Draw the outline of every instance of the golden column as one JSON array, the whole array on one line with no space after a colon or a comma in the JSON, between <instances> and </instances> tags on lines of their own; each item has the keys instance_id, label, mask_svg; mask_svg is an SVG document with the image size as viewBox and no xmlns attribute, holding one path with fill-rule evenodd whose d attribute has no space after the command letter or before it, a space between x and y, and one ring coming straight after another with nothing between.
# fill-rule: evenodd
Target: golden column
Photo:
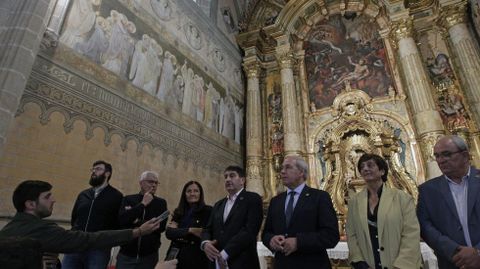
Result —
<instances>
[{"instance_id":1,"label":"golden column","mask_svg":"<svg viewBox=\"0 0 480 269\"><path fill-rule=\"evenodd\" d=\"M294 155L300 155L301 151L301 144L299 118L297 108L298 110L298 104L296 96L293 72L293 68L294 58L289 45L284 45L276 48L277 58L280 68L282 95L282 104L284 135L284 148L285 156Z\"/></svg>"},{"instance_id":2,"label":"golden column","mask_svg":"<svg viewBox=\"0 0 480 269\"><path fill-rule=\"evenodd\" d=\"M260 67L256 56L251 56L253 57L245 58L243 66L248 78L247 86L246 119L246 151L247 159L246 170L248 182L247 185L247 189L255 192L262 196L264 195L264 189L260 171L261 166L262 146L262 141L261 130L262 126L261 107L261 100L259 86L259 77Z\"/></svg>"},{"instance_id":3,"label":"golden column","mask_svg":"<svg viewBox=\"0 0 480 269\"><path fill-rule=\"evenodd\" d=\"M474 39L468 29L466 22L466 1L462 0L456 4L442 7L441 16L441 21L444 27L448 30L448 34L452 49L457 60L457 62L464 86L465 92L474 118L477 124L480 124L480 54L476 47Z\"/></svg>"},{"instance_id":4,"label":"golden column","mask_svg":"<svg viewBox=\"0 0 480 269\"><path fill-rule=\"evenodd\" d=\"M419 51L412 36L413 32L413 23L411 19L404 19L394 24L393 33L397 43L398 55L405 85L407 93L409 97L412 109L412 112L424 159L426 163L426 180L441 174L433 156L433 147L439 137L444 134L444 130L440 115L436 108L432 91L432 86L423 67L423 65Z\"/></svg>"}]
</instances>

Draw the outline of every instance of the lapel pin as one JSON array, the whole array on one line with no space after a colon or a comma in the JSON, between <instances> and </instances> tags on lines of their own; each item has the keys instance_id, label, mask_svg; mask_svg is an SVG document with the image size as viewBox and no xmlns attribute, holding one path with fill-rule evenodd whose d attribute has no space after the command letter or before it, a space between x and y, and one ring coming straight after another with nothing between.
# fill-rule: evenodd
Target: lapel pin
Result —
<instances>
[{"instance_id":1,"label":"lapel pin","mask_svg":"<svg viewBox=\"0 0 480 269\"><path fill-rule=\"evenodd\" d=\"M311 195L308 193L306 193L305 196L307 196L307 197Z\"/></svg>"},{"instance_id":2,"label":"lapel pin","mask_svg":"<svg viewBox=\"0 0 480 269\"><path fill-rule=\"evenodd\" d=\"M243 200L244 198L245 197L240 197L240 200Z\"/></svg>"}]
</instances>

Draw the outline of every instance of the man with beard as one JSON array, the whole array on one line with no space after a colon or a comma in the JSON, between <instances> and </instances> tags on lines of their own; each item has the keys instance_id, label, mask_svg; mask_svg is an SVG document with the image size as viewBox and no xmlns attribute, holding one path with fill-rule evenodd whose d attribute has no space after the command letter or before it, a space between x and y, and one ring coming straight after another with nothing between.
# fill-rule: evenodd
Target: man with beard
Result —
<instances>
[{"instance_id":1,"label":"man with beard","mask_svg":"<svg viewBox=\"0 0 480 269\"><path fill-rule=\"evenodd\" d=\"M224 170L225 186L228 196L218 201L214 206L207 225L202 234L202 239L201 248L205 253L211 262L208 268L212 268L222 269L226 268L233 269L260 269L259 261L256 247L257 243L257 237L263 218L263 210L262 199L257 193L251 192L245 190L245 173L243 169L237 166L229 166Z\"/></svg>"},{"instance_id":2,"label":"man with beard","mask_svg":"<svg viewBox=\"0 0 480 269\"><path fill-rule=\"evenodd\" d=\"M140 193L126 196L124 198L120 209L119 218L119 223L122 228L134 228L138 227L149 220L157 217L167 210L167 204L165 200L154 195L157 189L158 183L158 174L152 171L146 171L141 174L139 181L140 189ZM158 260L158 250L161 244L160 240L161 232L165 231L167 219L160 223L160 228L151 234L140 237L122 246L118 255L116 269L150 269L154 267Z\"/></svg>"},{"instance_id":3,"label":"man with beard","mask_svg":"<svg viewBox=\"0 0 480 269\"><path fill-rule=\"evenodd\" d=\"M47 182L39 181L27 180L18 185L14 191L12 200L17 212L11 221L0 231L1 251L3 258L7 258L6 262L12 262L12 263L2 263L2 268L14 268L12 258L15 259L15 255L8 251L19 250L15 246L15 242L19 242L28 243L23 246L28 249L17 254L16 256L31 253L32 255L27 257L23 264L35 265L35 263L38 259L37 253L43 254L46 262L45 257L49 257L48 262L55 267L57 260L58 253L68 253L103 248L108 248L128 242L134 238L146 235L151 233L159 228L160 223L159 219L153 219L136 228L132 229L112 231L103 231L92 233L81 231L70 231L58 226L55 222L43 219L51 216L55 200L51 191L53 186ZM31 240L30 243L24 241Z\"/></svg>"},{"instance_id":4,"label":"man with beard","mask_svg":"<svg viewBox=\"0 0 480 269\"><path fill-rule=\"evenodd\" d=\"M112 167L109 163L100 160L93 163L92 172L89 183L92 187L81 192L78 196L73 209L71 220L72 230L77 231L94 232L106 230L113 230L118 228L118 214L123 196L121 192L109 185L109 181L112 175ZM107 247L103 249L91 250L65 255L62 268L67 269L105 269L109 263L111 247Z\"/></svg>"}]
</instances>

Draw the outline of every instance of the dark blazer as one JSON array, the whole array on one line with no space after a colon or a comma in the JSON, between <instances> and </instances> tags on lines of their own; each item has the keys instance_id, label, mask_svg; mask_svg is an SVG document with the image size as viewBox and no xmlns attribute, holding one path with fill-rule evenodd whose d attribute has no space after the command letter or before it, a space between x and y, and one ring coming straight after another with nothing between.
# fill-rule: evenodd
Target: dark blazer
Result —
<instances>
[{"instance_id":1,"label":"dark blazer","mask_svg":"<svg viewBox=\"0 0 480 269\"><path fill-rule=\"evenodd\" d=\"M283 235L297 238L297 251L287 256L280 252L275 253L274 269L309 269L316 268L318 269L331 268L330 261L326 249L335 247L339 240L339 234L337 217L330 197L328 193L324 191L315 189L305 186L296 204L289 227L286 226L285 211L286 191L272 198L269 207L266 221L262 236L262 240L265 246L270 247L270 241L273 236L278 235Z\"/></svg>"},{"instance_id":2,"label":"dark blazer","mask_svg":"<svg viewBox=\"0 0 480 269\"><path fill-rule=\"evenodd\" d=\"M263 218L262 198L256 193L250 192L243 190L239 194L225 222L223 220L223 214L227 198L222 199L215 204L207 226L202 235L202 240L217 240L216 248L220 251L225 250L229 256L228 263L229 269L260 269L257 251L257 237ZM215 263L210 261L210 268L215 268Z\"/></svg>"},{"instance_id":3,"label":"dark blazer","mask_svg":"<svg viewBox=\"0 0 480 269\"><path fill-rule=\"evenodd\" d=\"M178 262L177 269L204 269L208 268L208 260L205 254L200 248L201 239L194 235L188 233L188 229L191 227L198 228L205 228L211 215L212 207L207 205L206 205L199 209L194 211L193 212L191 218L191 225L188 227L180 227L182 220L182 218L175 213L172 220L178 224L180 228L171 228L167 227L166 233L166 237L172 241L169 250L173 247L178 248L179 252L177 256Z\"/></svg>"},{"instance_id":4,"label":"dark blazer","mask_svg":"<svg viewBox=\"0 0 480 269\"><path fill-rule=\"evenodd\" d=\"M421 229L421 235L424 240L434 251L437 257L439 268L443 269L452 268L456 268L452 262L452 258L458 245L466 245L464 236L454 201L446 177L443 175L423 183L419 188L419 199L417 209L417 214ZM467 200L469 233L473 247L480 248L480 170L471 167L470 174L468 181L468 196Z\"/></svg>"}]
</instances>

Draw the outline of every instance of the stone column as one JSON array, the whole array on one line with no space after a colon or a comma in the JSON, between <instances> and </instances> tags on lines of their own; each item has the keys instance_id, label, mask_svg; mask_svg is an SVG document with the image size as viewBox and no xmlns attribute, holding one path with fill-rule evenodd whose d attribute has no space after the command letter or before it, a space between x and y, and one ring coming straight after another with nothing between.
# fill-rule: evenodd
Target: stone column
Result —
<instances>
[{"instance_id":1,"label":"stone column","mask_svg":"<svg viewBox=\"0 0 480 269\"><path fill-rule=\"evenodd\" d=\"M476 45L473 37L468 29L466 22L466 1L459 1L459 4L442 7L441 15L443 27L448 30L448 34L452 49L456 59L462 79L463 88L470 106L473 116L477 124L480 124L480 54Z\"/></svg>"},{"instance_id":2,"label":"stone column","mask_svg":"<svg viewBox=\"0 0 480 269\"><path fill-rule=\"evenodd\" d=\"M1 27L0 36L0 154L2 154L8 129L13 119L21 97L23 93L35 59L53 7L51 0L4 0L0 2L0 23Z\"/></svg>"},{"instance_id":3,"label":"stone column","mask_svg":"<svg viewBox=\"0 0 480 269\"><path fill-rule=\"evenodd\" d=\"M435 161L433 154L433 147L440 136L444 134L444 130L440 115L436 108L433 93L432 86L424 69L420 54L412 35L413 27L411 19L404 19L394 24L393 33L397 43L398 53L401 68L403 75L406 91L410 101L415 125L420 142L421 148L426 166L426 180L441 174Z\"/></svg>"},{"instance_id":4,"label":"stone column","mask_svg":"<svg viewBox=\"0 0 480 269\"><path fill-rule=\"evenodd\" d=\"M285 156L294 155L300 155L301 149L300 128L297 109L298 105L296 96L293 72L293 64L294 60L293 55L288 45L283 47L277 47L277 58L280 68L282 95L282 104L284 136L284 146Z\"/></svg>"},{"instance_id":5,"label":"stone column","mask_svg":"<svg viewBox=\"0 0 480 269\"><path fill-rule=\"evenodd\" d=\"M255 192L264 197L264 189L263 182L260 171L262 166L261 164L262 152L262 121L261 100L259 86L259 77L260 67L256 57L251 57L244 59L244 69L248 79L247 86L246 118L246 152L247 162L246 166L247 180L247 189Z\"/></svg>"}]
</instances>

